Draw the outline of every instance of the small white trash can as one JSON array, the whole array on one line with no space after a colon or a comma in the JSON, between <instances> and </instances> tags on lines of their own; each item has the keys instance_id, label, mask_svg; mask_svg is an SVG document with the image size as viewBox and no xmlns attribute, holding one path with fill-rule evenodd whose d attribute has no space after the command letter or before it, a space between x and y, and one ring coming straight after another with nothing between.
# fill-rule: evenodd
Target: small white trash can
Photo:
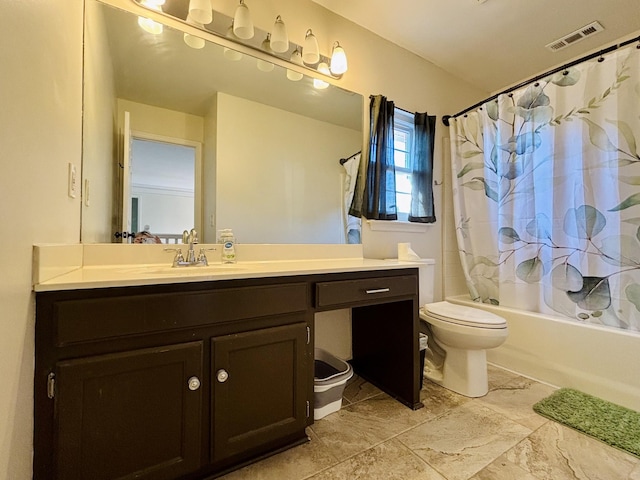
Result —
<instances>
[{"instance_id":1,"label":"small white trash can","mask_svg":"<svg viewBox=\"0 0 640 480\"><path fill-rule=\"evenodd\" d=\"M326 351L319 348L315 348L314 357L314 420L318 420L331 413L338 411L341 407L342 401L342 397L346 383L353 375L353 370L351 365Z\"/></svg>"}]
</instances>

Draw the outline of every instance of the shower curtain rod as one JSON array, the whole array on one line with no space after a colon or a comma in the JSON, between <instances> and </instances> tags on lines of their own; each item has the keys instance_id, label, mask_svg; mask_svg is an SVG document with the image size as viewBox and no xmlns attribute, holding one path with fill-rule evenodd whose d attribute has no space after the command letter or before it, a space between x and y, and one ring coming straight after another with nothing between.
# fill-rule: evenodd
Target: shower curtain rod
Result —
<instances>
[{"instance_id":1,"label":"shower curtain rod","mask_svg":"<svg viewBox=\"0 0 640 480\"><path fill-rule=\"evenodd\" d=\"M632 43L640 41L640 36L634 38L616 45L611 46L592 54L585 56L573 61L532 78L522 82L499 93L477 103L453 115L446 115L442 117L442 121L445 126L449 127L449 119L457 117L475 109L486 103L495 99L504 94L522 87L526 85L573 66L591 59L609 53ZM640 48L640 43L637 48Z\"/></svg>"}]
</instances>

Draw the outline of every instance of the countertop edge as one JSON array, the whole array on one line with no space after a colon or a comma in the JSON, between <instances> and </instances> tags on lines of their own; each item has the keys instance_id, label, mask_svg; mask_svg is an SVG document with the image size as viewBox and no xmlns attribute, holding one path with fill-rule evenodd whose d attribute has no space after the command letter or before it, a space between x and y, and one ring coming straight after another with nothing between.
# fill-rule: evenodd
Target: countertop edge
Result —
<instances>
[{"instance_id":1,"label":"countertop edge","mask_svg":"<svg viewBox=\"0 0 640 480\"><path fill-rule=\"evenodd\" d=\"M196 267L185 267L185 269L176 269L174 276L172 271L160 274L154 273L155 269L167 266L149 265L149 271L145 273L145 267L138 265L126 265L91 267L82 267L33 286L34 292L45 292L71 290L188 283L197 282L280 277L365 271L417 268L430 260L417 261L382 260L378 259L340 259L252 262L240 263L236 264L239 269L213 273L206 271L198 272Z\"/></svg>"}]
</instances>

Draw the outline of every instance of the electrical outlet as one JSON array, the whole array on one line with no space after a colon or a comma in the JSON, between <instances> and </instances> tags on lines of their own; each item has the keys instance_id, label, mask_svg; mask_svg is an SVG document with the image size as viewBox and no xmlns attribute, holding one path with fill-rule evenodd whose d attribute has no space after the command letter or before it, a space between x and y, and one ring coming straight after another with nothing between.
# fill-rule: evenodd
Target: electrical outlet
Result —
<instances>
[{"instance_id":1,"label":"electrical outlet","mask_svg":"<svg viewBox=\"0 0 640 480\"><path fill-rule=\"evenodd\" d=\"M215 215L213 214L211 214L209 218L209 226L211 227L215 227Z\"/></svg>"},{"instance_id":2,"label":"electrical outlet","mask_svg":"<svg viewBox=\"0 0 640 480\"><path fill-rule=\"evenodd\" d=\"M77 194L77 181L76 168L73 163L69 162L68 165L68 196L71 198L76 198Z\"/></svg>"}]
</instances>

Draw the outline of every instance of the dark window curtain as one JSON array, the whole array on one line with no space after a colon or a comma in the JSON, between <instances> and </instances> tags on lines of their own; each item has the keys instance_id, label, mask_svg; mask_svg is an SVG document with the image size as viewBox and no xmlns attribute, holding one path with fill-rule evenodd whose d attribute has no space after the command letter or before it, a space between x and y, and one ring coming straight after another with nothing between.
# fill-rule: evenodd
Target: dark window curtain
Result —
<instances>
[{"instance_id":1,"label":"dark window curtain","mask_svg":"<svg viewBox=\"0 0 640 480\"><path fill-rule=\"evenodd\" d=\"M434 137L436 120L436 116L429 116L425 113L414 113L415 124L413 153L410 166L412 173L412 188L411 207L408 219L410 222L431 223L436 221L433 196L433 165Z\"/></svg>"},{"instance_id":2,"label":"dark window curtain","mask_svg":"<svg viewBox=\"0 0 640 480\"><path fill-rule=\"evenodd\" d=\"M397 220L394 155L394 101L388 101L383 95L371 96L370 105L370 139L366 158L356 180L356 189L349 213L354 216L382 220Z\"/></svg>"}]
</instances>

